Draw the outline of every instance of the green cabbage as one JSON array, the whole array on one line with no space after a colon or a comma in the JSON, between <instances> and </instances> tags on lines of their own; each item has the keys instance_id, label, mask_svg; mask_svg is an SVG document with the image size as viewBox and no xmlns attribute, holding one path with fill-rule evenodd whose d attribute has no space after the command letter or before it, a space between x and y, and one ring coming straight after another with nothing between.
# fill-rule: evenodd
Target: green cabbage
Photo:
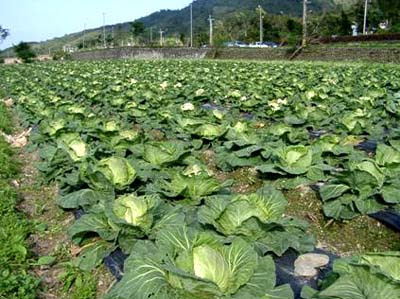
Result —
<instances>
[{"instance_id":1,"label":"green cabbage","mask_svg":"<svg viewBox=\"0 0 400 299\"><path fill-rule=\"evenodd\" d=\"M302 174L308 171L312 164L313 153L311 147L302 146L301 144L297 146L289 146L281 149L277 151L278 162L277 166L281 169L288 173L293 174Z\"/></svg>"},{"instance_id":2,"label":"green cabbage","mask_svg":"<svg viewBox=\"0 0 400 299\"><path fill-rule=\"evenodd\" d=\"M61 145L63 144L67 145L64 147L73 161L77 161L81 160L85 157L86 157L88 153L87 144L83 141L78 133L68 133L60 136L58 139L60 143L59 146L63 146Z\"/></svg>"},{"instance_id":3,"label":"green cabbage","mask_svg":"<svg viewBox=\"0 0 400 299\"><path fill-rule=\"evenodd\" d=\"M129 162L125 158L117 157L112 157L101 160L96 167L97 171L102 173L117 189L120 189L130 185L134 181L136 177L136 171Z\"/></svg>"},{"instance_id":4,"label":"green cabbage","mask_svg":"<svg viewBox=\"0 0 400 299\"><path fill-rule=\"evenodd\" d=\"M157 205L158 201L156 197L152 196L138 196L134 194L129 194L118 197L113 204L113 211L116 216L121 219L126 223L133 226L137 226L145 230L149 229L151 227L153 220L153 216L151 212L153 208Z\"/></svg>"}]
</instances>

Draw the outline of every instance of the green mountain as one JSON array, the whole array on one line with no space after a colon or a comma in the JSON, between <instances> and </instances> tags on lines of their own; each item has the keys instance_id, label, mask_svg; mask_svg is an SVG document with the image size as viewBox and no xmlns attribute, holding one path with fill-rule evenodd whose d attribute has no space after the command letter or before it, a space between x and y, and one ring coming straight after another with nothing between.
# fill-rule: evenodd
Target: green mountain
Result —
<instances>
[{"instance_id":1,"label":"green mountain","mask_svg":"<svg viewBox=\"0 0 400 299\"><path fill-rule=\"evenodd\" d=\"M194 0L193 5L194 30L197 34L208 31L208 18L211 14L215 20L221 20L234 13L241 12L252 13L256 14L256 9L259 4L266 12L273 15L289 15L295 17L301 16L302 12L302 0ZM151 30L155 41L158 37L158 30L163 29L166 37L170 37L174 36L182 38L189 35L190 19L190 7L188 6L179 10L162 10L136 20L141 22L146 26L143 35L150 39ZM62 37L56 38L32 45L34 49L38 54L44 54L62 49L66 45L83 47L93 47L102 45L102 28L95 28L86 31L69 34ZM112 43L112 38L118 44L126 43L133 39L131 31L131 22L111 25L106 25L107 39L108 44ZM339 5L353 1L354 0L311 0L308 8L314 13L319 13L335 9ZM7 49L3 51L2 55L5 56Z\"/></svg>"},{"instance_id":2,"label":"green mountain","mask_svg":"<svg viewBox=\"0 0 400 299\"><path fill-rule=\"evenodd\" d=\"M193 3L193 15L196 27L202 27L208 25L207 20L210 14L217 20L225 17L230 14L240 11L255 11L258 5L261 5L264 10L271 14L282 14L296 16L302 16L302 0L195 0ZM143 22L146 27L165 28L173 32L186 32L189 25L190 8L186 7L179 10L163 10L142 18L138 20ZM315 12L319 12L336 8L334 0L313 0L309 5L309 9Z\"/></svg>"}]
</instances>

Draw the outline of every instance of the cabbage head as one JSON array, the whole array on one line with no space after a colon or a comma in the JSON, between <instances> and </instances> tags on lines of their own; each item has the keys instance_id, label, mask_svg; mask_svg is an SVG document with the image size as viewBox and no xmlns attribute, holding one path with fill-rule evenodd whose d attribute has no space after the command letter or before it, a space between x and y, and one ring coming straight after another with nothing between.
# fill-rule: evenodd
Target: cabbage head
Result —
<instances>
[{"instance_id":1,"label":"cabbage head","mask_svg":"<svg viewBox=\"0 0 400 299\"><path fill-rule=\"evenodd\" d=\"M188 228L184 224L178 227L165 227L157 234L155 242L142 240L138 240L132 249L132 253L125 262L125 274L121 281L117 283L105 298L110 299L148 298L152 297L165 299L188 298L220 299L225 298L239 299L252 298L278 298L293 299L293 294L289 285L276 287L275 270L273 259L269 256L262 257L258 255L251 245L242 239L238 238L233 239L228 245L222 244L213 234Z\"/></svg>"},{"instance_id":2,"label":"cabbage head","mask_svg":"<svg viewBox=\"0 0 400 299\"><path fill-rule=\"evenodd\" d=\"M64 134L58 138L59 146L60 147L65 149L68 153L72 160L76 162L81 160L85 157L87 156L88 152L87 144L84 142L78 133L66 133L68 134Z\"/></svg>"},{"instance_id":3,"label":"cabbage head","mask_svg":"<svg viewBox=\"0 0 400 299\"><path fill-rule=\"evenodd\" d=\"M109 157L111 158L106 158L100 161L97 166L96 170L102 173L117 189L121 189L130 185L135 179L137 174L136 171L129 162L125 158L117 157Z\"/></svg>"},{"instance_id":4,"label":"cabbage head","mask_svg":"<svg viewBox=\"0 0 400 299\"><path fill-rule=\"evenodd\" d=\"M277 166L281 169L288 173L297 175L306 173L312 165L312 157L313 153L311 147L302 146L301 144L296 146L289 146L281 149L277 151L278 162Z\"/></svg>"},{"instance_id":5,"label":"cabbage head","mask_svg":"<svg viewBox=\"0 0 400 299\"><path fill-rule=\"evenodd\" d=\"M158 205L158 201L157 197L153 196L138 196L134 194L129 194L118 197L114 202L113 205L113 212L117 218L121 219L126 224L142 228L144 230L150 229L153 222L152 210Z\"/></svg>"}]
</instances>

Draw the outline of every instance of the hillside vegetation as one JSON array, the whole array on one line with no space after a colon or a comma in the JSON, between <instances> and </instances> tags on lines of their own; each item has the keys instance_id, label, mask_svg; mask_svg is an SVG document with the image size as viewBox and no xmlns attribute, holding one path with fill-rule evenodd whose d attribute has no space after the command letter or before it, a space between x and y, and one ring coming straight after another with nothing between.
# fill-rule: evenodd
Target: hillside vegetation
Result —
<instances>
[{"instance_id":1,"label":"hillside vegetation","mask_svg":"<svg viewBox=\"0 0 400 299\"><path fill-rule=\"evenodd\" d=\"M241 40L247 42L253 42L259 40L259 14L258 5L262 6L264 17L264 40L268 40L293 45L299 42L302 32L301 16L302 12L302 0L197 0L193 2L194 40L195 47L209 42L208 23L208 18L211 14L214 20L215 44L221 44L225 41L234 40ZM190 6L177 10L163 10L156 12L132 22L109 25L105 28L107 46L159 46L159 29L163 29L165 39L164 46L189 46L190 32ZM361 32L364 15L364 2L355 0L314 0L309 3L309 34L314 37L351 34L351 24L357 23ZM103 47L103 33L102 28L95 28L80 32L74 33L40 43L33 43L33 48L39 54L51 54L67 46L80 49L86 49ZM368 15L368 30L379 30L379 24L384 21L388 21L390 32L400 32L400 2L396 0L372 0ZM2 57L10 54L3 50Z\"/></svg>"}]
</instances>

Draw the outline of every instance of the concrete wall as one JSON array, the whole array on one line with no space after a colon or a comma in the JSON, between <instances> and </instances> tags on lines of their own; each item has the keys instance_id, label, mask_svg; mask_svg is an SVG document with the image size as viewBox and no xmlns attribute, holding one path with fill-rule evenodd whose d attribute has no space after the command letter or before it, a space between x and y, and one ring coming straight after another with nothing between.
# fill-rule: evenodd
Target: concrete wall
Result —
<instances>
[{"instance_id":1,"label":"concrete wall","mask_svg":"<svg viewBox=\"0 0 400 299\"><path fill-rule=\"evenodd\" d=\"M217 59L230 59L237 60L235 59L264 60L285 60L289 58L291 54L287 54L287 49L277 48L222 48L216 50L213 56Z\"/></svg>"},{"instance_id":2,"label":"concrete wall","mask_svg":"<svg viewBox=\"0 0 400 299\"><path fill-rule=\"evenodd\" d=\"M206 49L177 48L144 48L125 47L121 48L103 49L98 50L82 52L76 52L71 54L73 60L88 60L111 59L172 59L176 58L195 59L202 59L206 57L208 50Z\"/></svg>"},{"instance_id":3,"label":"concrete wall","mask_svg":"<svg viewBox=\"0 0 400 299\"><path fill-rule=\"evenodd\" d=\"M315 46L304 49L300 55L296 58L297 60L320 61L367 61L387 63L400 63L400 48L352 48L348 47L344 48L327 47L319 46Z\"/></svg>"},{"instance_id":4,"label":"concrete wall","mask_svg":"<svg viewBox=\"0 0 400 299\"><path fill-rule=\"evenodd\" d=\"M273 49L269 48L258 49L250 48L232 48L210 49L172 48L141 48L126 47L122 48L105 49L83 52L71 53L72 58L76 60L122 59L171 59L175 58L196 59L204 59L202 58L217 59L248 60L286 60L291 56L286 48L277 48ZM320 46L312 46L303 50L300 55L296 57L296 60L316 61L363 61L400 63L400 48L354 48L348 47L344 48L340 48Z\"/></svg>"}]
</instances>

